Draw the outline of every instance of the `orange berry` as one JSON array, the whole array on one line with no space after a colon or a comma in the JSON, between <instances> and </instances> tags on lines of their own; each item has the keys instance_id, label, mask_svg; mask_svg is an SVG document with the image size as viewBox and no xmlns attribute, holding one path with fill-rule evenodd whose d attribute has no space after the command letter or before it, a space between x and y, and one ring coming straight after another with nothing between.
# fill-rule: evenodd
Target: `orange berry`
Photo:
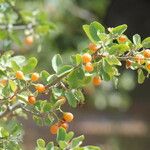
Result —
<instances>
[{"instance_id":1,"label":"orange berry","mask_svg":"<svg viewBox=\"0 0 150 150\"><path fill-rule=\"evenodd\" d=\"M53 134L57 134L57 132L59 128L59 124L57 123L53 124L50 128L50 133Z\"/></svg>"},{"instance_id":2,"label":"orange berry","mask_svg":"<svg viewBox=\"0 0 150 150\"><path fill-rule=\"evenodd\" d=\"M71 122L72 121L74 117L72 113L68 112L65 112L63 115L63 119L67 122Z\"/></svg>"},{"instance_id":3,"label":"orange berry","mask_svg":"<svg viewBox=\"0 0 150 150\"><path fill-rule=\"evenodd\" d=\"M143 54L145 58L150 58L150 50L148 49L146 50L145 51L144 49Z\"/></svg>"},{"instance_id":4,"label":"orange berry","mask_svg":"<svg viewBox=\"0 0 150 150\"><path fill-rule=\"evenodd\" d=\"M37 84L35 87L37 91L41 93L45 91L46 90L44 85L42 84Z\"/></svg>"},{"instance_id":5,"label":"orange berry","mask_svg":"<svg viewBox=\"0 0 150 150\"><path fill-rule=\"evenodd\" d=\"M34 105L36 102L36 98L33 96L29 96L28 99L29 104Z\"/></svg>"},{"instance_id":6,"label":"orange berry","mask_svg":"<svg viewBox=\"0 0 150 150\"><path fill-rule=\"evenodd\" d=\"M58 101L62 104L64 104L66 102L66 98L64 96L60 96L58 99Z\"/></svg>"},{"instance_id":7,"label":"orange berry","mask_svg":"<svg viewBox=\"0 0 150 150\"><path fill-rule=\"evenodd\" d=\"M86 53L85 52L82 56L82 59L83 63L87 63L91 62L92 58L90 54Z\"/></svg>"},{"instance_id":8,"label":"orange berry","mask_svg":"<svg viewBox=\"0 0 150 150\"><path fill-rule=\"evenodd\" d=\"M131 67L132 63L130 60L127 60L126 63L126 67L127 69Z\"/></svg>"},{"instance_id":9,"label":"orange berry","mask_svg":"<svg viewBox=\"0 0 150 150\"><path fill-rule=\"evenodd\" d=\"M123 35L119 37L118 40L119 42L123 43L127 41L127 37L124 35Z\"/></svg>"},{"instance_id":10,"label":"orange berry","mask_svg":"<svg viewBox=\"0 0 150 150\"><path fill-rule=\"evenodd\" d=\"M146 65L147 68L150 72L150 63Z\"/></svg>"},{"instance_id":11,"label":"orange berry","mask_svg":"<svg viewBox=\"0 0 150 150\"><path fill-rule=\"evenodd\" d=\"M33 44L33 39L34 41L33 36L27 36L25 39L25 44L30 46L31 45Z\"/></svg>"},{"instance_id":12,"label":"orange berry","mask_svg":"<svg viewBox=\"0 0 150 150\"><path fill-rule=\"evenodd\" d=\"M92 64L91 63L87 63L84 67L84 69L88 72L92 72L94 69Z\"/></svg>"},{"instance_id":13,"label":"orange berry","mask_svg":"<svg viewBox=\"0 0 150 150\"><path fill-rule=\"evenodd\" d=\"M68 123L64 123L66 122L62 123L60 127L64 128L66 131L69 127Z\"/></svg>"},{"instance_id":14,"label":"orange berry","mask_svg":"<svg viewBox=\"0 0 150 150\"><path fill-rule=\"evenodd\" d=\"M4 79L2 79L1 81L0 79L0 84L3 84L1 85L6 86L8 80Z\"/></svg>"},{"instance_id":15,"label":"orange berry","mask_svg":"<svg viewBox=\"0 0 150 150\"><path fill-rule=\"evenodd\" d=\"M31 80L34 82L39 80L39 74L37 73L33 73L31 76Z\"/></svg>"},{"instance_id":16,"label":"orange berry","mask_svg":"<svg viewBox=\"0 0 150 150\"><path fill-rule=\"evenodd\" d=\"M24 75L22 71L17 71L16 74L16 78L22 80L24 79Z\"/></svg>"},{"instance_id":17,"label":"orange berry","mask_svg":"<svg viewBox=\"0 0 150 150\"><path fill-rule=\"evenodd\" d=\"M91 42L88 46L89 50L93 51L91 52L96 52L99 48L96 44L92 43Z\"/></svg>"},{"instance_id":18,"label":"orange berry","mask_svg":"<svg viewBox=\"0 0 150 150\"><path fill-rule=\"evenodd\" d=\"M136 60L138 64L144 64L145 60L144 62L144 56L142 54L138 54L135 56L135 60Z\"/></svg>"},{"instance_id":19,"label":"orange berry","mask_svg":"<svg viewBox=\"0 0 150 150\"><path fill-rule=\"evenodd\" d=\"M92 78L94 79L92 81L93 85L98 86L100 85L102 81L100 76L96 76Z\"/></svg>"}]
</instances>

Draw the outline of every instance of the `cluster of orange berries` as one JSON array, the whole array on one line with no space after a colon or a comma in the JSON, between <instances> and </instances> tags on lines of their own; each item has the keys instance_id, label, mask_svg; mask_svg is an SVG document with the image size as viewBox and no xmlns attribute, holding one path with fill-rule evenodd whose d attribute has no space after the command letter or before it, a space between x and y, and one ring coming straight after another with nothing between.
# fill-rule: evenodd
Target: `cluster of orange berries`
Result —
<instances>
[{"instance_id":1,"label":"cluster of orange berries","mask_svg":"<svg viewBox=\"0 0 150 150\"><path fill-rule=\"evenodd\" d=\"M64 114L63 112L63 115L62 119L58 122L54 124L51 126L50 127L50 133L53 134L57 134L58 129L61 128L65 128L63 129L67 130L69 126L68 124L70 121L71 123L74 118L73 114L69 112L65 112Z\"/></svg>"},{"instance_id":2,"label":"cluster of orange berries","mask_svg":"<svg viewBox=\"0 0 150 150\"><path fill-rule=\"evenodd\" d=\"M84 53L82 56L82 60L85 65L84 68L87 72L91 72L95 69L94 68L91 62L92 60L92 56L88 53ZM91 43L90 43L88 47L91 52L94 53L100 48L95 44Z\"/></svg>"},{"instance_id":3,"label":"cluster of orange berries","mask_svg":"<svg viewBox=\"0 0 150 150\"><path fill-rule=\"evenodd\" d=\"M92 62L91 64L92 58L92 56L88 53L84 53L82 56L82 61L84 64L84 69L88 72L92 72L94 69ZM91 52L94 53L100 48L95 44L91 43L90 43L88 47ZM101 80L100 76L96 76L92 78L94 79L92 81L93 85L97 86L101 84Z\"/></svg>"},{"instance_id":4,"label":"cluster of orange berries","mask_svg":"<svg viewBox=\"0 0 150 150\"><path fill-rule=\"evenodd\" d=\"M39 93L41 93L45 92L46 89L44 85L42 84L37 84L36 83L35 88ZM25 78L24 73L21 71L17 71L16 74L16 78L20 80L24 80ZM40 78L38 73L32 73L31 77L31 81L34 82L38 81L39 79ZM28 101L30 105L31 103L32 105L36 103L36 98L35 97L31 95L31 96L28 97Z\"/></svg>"},{"instance_id":5,"label":"cluster of orange berries","mask_svg":"<svg viewBox=\"0 0 150 150\"><path fill-rule=\"evenodd\" d=\"M141 65L144 64L146 59L150 59L150 50L148 49L144 50L143 50L141 54L137 54L134 58L137 63ZM131 67L132 63L132 61L128 60L126 62L126 67L129 68ZM146 63L146 67L149 71L150 69L150 61L147 61Z\"/></svg>"}]
</instances>

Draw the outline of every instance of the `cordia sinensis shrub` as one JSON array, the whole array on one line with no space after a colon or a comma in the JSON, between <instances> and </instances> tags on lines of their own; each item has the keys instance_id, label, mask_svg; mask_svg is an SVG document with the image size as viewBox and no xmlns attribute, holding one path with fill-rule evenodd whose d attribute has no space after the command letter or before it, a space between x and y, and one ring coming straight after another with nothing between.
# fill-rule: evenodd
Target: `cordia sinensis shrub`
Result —
<instances>
[{"instance_id":1,"label":"cordia sinensis shrub","mask_svg":"<svg viewBox=\"0 0 150 150\"><path fill-rule=\"evenodd\" d=\"M6 51L1 53L0 60L0 150L18 150L22 149L20 144L22 140L23 132L21 124L17 120L18 115L26 118L28 114L31 114L36 124L42 126L49 126L49 130L50 134L57 134L55 143L53 142L46 143L43 139L38 139L37 142L36 150L100 150L100 148L95 146L81 146L83 139L84 141L84 136L74 137L74 131L67 132L69 125L75 117L71 112L66 112L63 109L63 105L67 103L74 108L85 103L84 96L81 89L90 83L96 86L100 86L103 81L113 80L116 87L118 83L118 78L120 74L118 70L122 66L128 69L136 70L139 84L143 83L145 79L149 77L150 69L150 37L146 38L143 41L138 34L133 35L133 39L131 41L124 33L127 28L126 24L111 28L106 29L99 23L95 21L87 25L83 25L83 29L91 42L86 48L80 51L81 52L70 57L70 64L68 65L63 62L61 55L57 54L52 58L52 67L55 73L52 74L45 70L40 72L34 71L38 61L35 57L27 58L20 55L14 55L14 51ZM29 46L36 40L41 38L53 28L53 24L43 18L39 11L37 14L27 13L18 10L15 6L14 1L2 0L1 2L1 11L7 15L10 14L16 16L12 19L5 18L0 22L4 23L1 26L0 37L1 41L11 41L9 47L13 47L13 43L20 45L22 42ZM18 38L16 30L22 30L26 33L23 39ZM3 48L9 49L7 44Z\"/></svg>"}]
</instances>

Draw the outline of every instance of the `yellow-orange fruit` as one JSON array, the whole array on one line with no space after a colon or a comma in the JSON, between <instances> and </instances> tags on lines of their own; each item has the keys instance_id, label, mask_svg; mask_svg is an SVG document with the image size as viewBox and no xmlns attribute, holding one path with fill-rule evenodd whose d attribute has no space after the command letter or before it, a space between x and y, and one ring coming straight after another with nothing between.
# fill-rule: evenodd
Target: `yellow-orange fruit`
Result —
<instances>
[{"instance_id":1,"label":"yellow-orange fruit","mask_svg":"<svg viewBox=\"0 0 150 150\"><path fill-rule=\"evenodd\" d=\"M89 50L93 52L95 52L99 49L97 45L93 43L90 43L88 46Z\"/></svg>"},{"instance_id":2,"label":"yellow-orange fruit","mask_svg":"<svg viewBox=\"0 0 150 150\"><path fill-rule=\"evenodd\" d=\"M100 76L96 76L92 78L94 79L92 81L93 85L98 86L100 85L102 81Z\"/></svg>"},{"instance_id":3,"label":"yellow-orange fruit","mask_svg":"<svg viewBox=\"0 0 150 150\"><path fill-rule=\"evenodd\" d=\"M64 128L66 131L69 127L68 123L65 122L61 124L60 127Z\"/></svg>"},{"instance_id":4,"label":"yellow-orange fruit","mask_svg":"<svg viewBox=\"0 0 150 150\"><path fill-rule=\"evenodd\" d=\"M44 85L42 84L37 84L35 87L38 92L41 93L42 93L46 90Z\"/></svg>"},{"instance_id":5,"label":"yellow-orange fruit","mask_svg":"<svg viewBox=\"0 0 150 150\"><path fill-rule=\"evenodd\" d=\"M149 71L150 69L150 64L147 64L146 66Z\"/></svg>"},{"instance_id":6,"label":"yellow-orange fruit","mask_svg":"<svg viewBox=\"0 0 150 150\"><path fill-rule=\"evenodd\" d=\"M50 128L50 133L53 134L57 134L57 132L59 128L59 124L57 123L53 124Z\"/></svg>"},{"instance_id":7,"label":"yellow-orange fruit","mask_svg":"<svg viewBox=\"0 0 150 150\"><path fill-rule=\"evenodd\" d=\"M24 75L22 71L17 71L16 74L16 78L22 80L24 79Z\"/></svg>"},{"instance_id":8,"label":"yellow-orange fruit","mask_svg":"<svg viewBox=\"0 0 150 150\"><path fill-rule=\"evenodd\" d=\"M91 64L93 63L87 63L86 65L85 63L84 69L88 72L92 72L94 69L93 65Z\"/></svg>"},{"instance_id":9,"label":"yellow-orange fruit","mask_svg":"<svg viewBox=\"0 0 150 150\"><path fill-rule=\"evenodd\" d=\"M34 82L39 80L39 74L37 73L32 73L31 78L32 81Z\"/></svg>"},{"instance_id":10,"label":"yellow-orange fruit","mask_svg":"<svg viewBox=\"0 0 150 150\"><path fill-rule=\"evenodd\" d=\"M82 56L82 59L83 63L87 63L91 62L92 58L90 54L86 53L85 52Z\"/></svg>"},{"instance_id":11,"label":"yellow-orange fruit","mask_svg":"<svg viewBox=\"0 0 150 150\"><path fill-rule=\"evenodd\" d=\"M28 99L28 103L32 105L34 105L36 102L36 98L33 96L29 96Z\"/></svg>"},{"instance_id":12,"label":"yellow-orange fruit","mask_svg":"<svg viewBox=\"0 0 150 150\"><path fill-rule=\"evenodd\" d=\"M33 36L28 36L24 39L26 40L24 41L26 45L30 45L29 46L33 44L34 38L33 40Z\"/></svg>"},{"instance_id":13,"label":"yellow-orange fruit","mask_svg":"<svg viewBox=\"0 0 150 150\"><path fill-rule=\"evenodd\" d=\"M66 102L66 98L64 96L60 96L58 99L58 101L62 104L64 104Z\"/></svg>"},{"instance_id":14,"label":"yellow-orange fruit","mask_svg":"<svg viewBox=\"0 0 150 150\"><path fill-rule=\"evenodd\" d=\"M1 81L0 79L0 83L4 86L6 86L8 80L4 79L2 79Z\"/></svg>"},{"instance_id":15,"label":"yellow-orange fruit","mask_svg":"<svg viewBox=\"0 0 150 150\"><path fill-rule=\"evenodd\" d=\"M137 63L142 64L144 64L145 60L144 62L144 56L141 54L137 54L135 57L135 61L137 61Z\"/></svg>"},{"instance_id":16,"label":"yellow-orange fruit","mask_svg":"<svg viewBox=\"0 0 150 150\"><path fill-rule=\"evenodd\" d=\"M63 115L63 119L67 122L71 122L72 121L74 117L72 113L68 112L65 112Z\"/></svg>"},{"instance_id":17,"label":"yellow-orange fruit","mask_svg":"<svg viewBox=\"0 0 150 150\"><path fill-rule=\"evenodd\" d=\"M150 50L148 49L146 50L145 51L144 49L143 54L145 58L150 58Z\"/></svg>"},{"instance_id":18,"label":"yellow-orange fruit","mask_svg":"<svg viewBox=\"0 0 150 150\"><path fill-rule=\"evenodd\" d=\"M132 63L130 60L127 60L126 63L126 67L127 69L131 67Z\"/></svg>"},{"instance_id":19,"label":"yellow-orange fruit","mask_svg":"<svg viewBox=\"0 0 150 150\"><path fill-rule=\"evenodd\" d=\"M119 42L123 43L127 41L127 37L123 35L119 37L118 40Z\"/></svg>"}]
</instances>

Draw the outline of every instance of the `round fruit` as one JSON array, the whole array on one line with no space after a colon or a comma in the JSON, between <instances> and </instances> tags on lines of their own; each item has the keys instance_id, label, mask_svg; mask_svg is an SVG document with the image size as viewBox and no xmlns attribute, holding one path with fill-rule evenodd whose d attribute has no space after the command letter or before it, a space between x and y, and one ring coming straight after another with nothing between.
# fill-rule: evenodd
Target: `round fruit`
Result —
<instances>
[{"instance_id":1,"label":"round fruit","mask_svg":"<svg viewBox=\"0 0 150 150\"><path fill-rule=\"evenodd\" d=\"M118 40L119 42L123 43L127 41L127 37L123 35L119 37Z\"/></svg>"},{"instance_id":2,"label":"round fruit","mask_svg":"<svg viewBox=\"0 0 150 150\"><path fill-rule=\"evenodd\" d=\"M31 80L34 82L39 80L39 74L37 73L33 73L31 76Z\"/></svg>"},{"instance_id":3,"label":"round fruit","mask_svg":"<svg viewBox=\"0 0 150 150\"><path fill-rule=\"evenodd\" d=\"M146 66L149 71L150 69L150 64L146 64L148 65Z\"/></svg>"},{"instance_id":4,"label":"round fruit","mask_svg":"<svg viewBox=\"0 0 150 150\"><path fill-rule=\"evenodd\" d=\"M101 77L100 76L97 76L93 77L93 81L92 79L93 85L98 86L100 85L102 81L101 82Z\"/></svg>"},{"instance_id":5,"label":"round fruit","mask_svg":"<svg viewBox=\"0 0 150 150\"><path fill-rule=\"evenodd\" d=\"M64 128L66 131L69 127L68 123L64 123L66 122L62 123L60 127Z\"/></svg>"},{"instance_id":6,"label":"round fruit","mask_svg":"<svg viewBox=\"0 0 150 150\"><path fill-rule=\"evenodd\" d=\"M91 62L92 58L90 54L86 53L82 55L82 59L83 63L87 63Z\"/></svg>"},{"instance_id":7,"label":"round fruit","mask_svg":"<svg viewBox=\"0 0 150 150\"><path fill-rule=\"evenodd\" d=\"M136 59L137 63L142 64L144 64L145 60L144 62L144 56L142 54L137 54L135 57L135 61Z\"/></svg>"},{"instance_id":8,"label":"round fruit","mask_svg":"<svg viewBox=\"0 0 150 150\"><path fill-rule=\"evenodd\" d=\"M72 121L74 117L72 113L68 112L65 112L63 115L63 119L67 122L71 122Z\"/></svg>"},{"instance_id":9,"label":"round fruit","mask_svg":"<svg viewBox=\"0 0 150 150\"><path fill-rule=\"evenodd\" d=\"M127 60L126 63L126 67L127 69L131 67L132 63L130 60Z\"/></svg>"},{"instance_id":10,"label":"round fruit","mask_svg":"<svg viewBox=\"0 0 150 150\"><path fill-rule=\"evenodd\" d=\"M42 84L37 84L35 87L38 92L41 93L45 91L46 90L44 85Z\"/></svg>"},{"instance_id":11,"label":"round fruit","mask_svg":"<svg viewBox=\"0 0 150 150\"><path fill-rule=\"evenodd\" d=\"M62 104L64 104L66 102L66 98L64 96L60 96L58 99L58 101Z\"/></svg>"},{"instance_id":12,"label":"round fruit","mask_svg":"<svg viewBox=\"0 0 150 150\"><path fill-rule=\"evenodd\" d=\"M57 123L53 124L50 128L50 133L53 134L57 134L57 132L59 128L59 124Z\"/></svg>"},{"instance_id":13,"label":"round fruit","mask_svg":"<svg viewBox=\"0 0 150 150\"><path fill-rule=\"evenodd\" d=\"M84 67L84 69L88 72L92 72L94 69L92 64L91 63L87 63Z\"/></svg>"},{"instance_id":14,"label":"round fruit","mask_svg":"<svg viewBox=\"0 0 150 150\"><path fill-rule=\"evenodd\" d=\"M143 54L145 58L150 58L150 50L148 49L146 50L145 51L144 49Z\"/></svg>"},{"instance_id":15,"label":"round fruit","mask_svg":"<svg viewBox=\"0 0 150 150\"><path fill-rule=\"evenodd\" d=\"M36 98L33 96L29 96L28 99L29 104L34 105L36 102Z\"/></svg>"},{"instance_id":16,"label":"round fruit","mask_svg":"<svg viewBox=\"0 0 150 150\"><path fill-rule=\"evenodd\" d=\"M27 36L25 39L25 44L30 46L31 45L33 44L33 39L34 41L33 36Z\"/></svg>"},{"instance_id":17,"label":"round fruit","mask_svg":"<svg viewBox=\"0 0 150 150\"><path fill-rule=\"evenodd\" d=\"M97 45L92 43L91 42L88 46L89 50L92 50L90 51L95 52L99 49Z\"/></svg>"},{"instance_id":18,"label":"round fruit","mask_svg":"<svg viewBox=\"0 0 150 150\"><path fill-rule=\"evenodd\" d=\"M0 83L4 86L6 86L8 80L4 79L2 79L1 81L0 79Z\"/></svg>"},{"instance_id":19,"label":"round fruit","mask_svg":"<svg viewBox=\"0 0 150 150\"><path fill-rule=\"evenodd\" d=\"M17 71L16 74L16 78L22 80L24 79L24 75L22 71Z\"/></svg>"}]
</instances>

